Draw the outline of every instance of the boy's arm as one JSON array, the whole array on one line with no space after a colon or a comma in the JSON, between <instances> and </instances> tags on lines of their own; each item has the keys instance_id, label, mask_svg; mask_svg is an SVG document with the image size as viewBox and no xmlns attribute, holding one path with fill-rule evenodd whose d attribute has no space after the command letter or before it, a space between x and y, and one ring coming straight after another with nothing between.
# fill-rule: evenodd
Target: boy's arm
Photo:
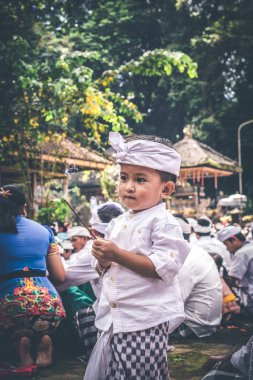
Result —
<instances>
[{"instance_id":1,"label":"boy's arm","mask_svg":"<svg viewBox=\"0 0 253 380\"><path fill-rule=\"evenodd\" d=\"M161 279L156 271L155 267L151 260L146 256L141 255L137 253L127 251L119 247L113 242L109 240L103 239L98 239L93 242L92 254L96 257L98 261L105 260L112 261L121 265L145 277L151 277L157 279Z\"/></svg>"}]
</instances>

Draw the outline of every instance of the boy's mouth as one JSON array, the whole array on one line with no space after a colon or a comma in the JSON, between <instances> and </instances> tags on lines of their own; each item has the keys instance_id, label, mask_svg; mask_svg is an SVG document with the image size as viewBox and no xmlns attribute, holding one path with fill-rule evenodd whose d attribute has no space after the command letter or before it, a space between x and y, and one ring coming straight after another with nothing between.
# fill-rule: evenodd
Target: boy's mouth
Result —
<instances>
[{"instance_id":1,"label":"boy's mouth","mask_svg":"<svg viewBox=\"0 0 253 380\"><path fill-rule=\"evenodd\" d=\"M128 195L126 195L125 194L124 199L130 199L135 200L136 198L132 196Z\"/></svg>"}]
</instances>

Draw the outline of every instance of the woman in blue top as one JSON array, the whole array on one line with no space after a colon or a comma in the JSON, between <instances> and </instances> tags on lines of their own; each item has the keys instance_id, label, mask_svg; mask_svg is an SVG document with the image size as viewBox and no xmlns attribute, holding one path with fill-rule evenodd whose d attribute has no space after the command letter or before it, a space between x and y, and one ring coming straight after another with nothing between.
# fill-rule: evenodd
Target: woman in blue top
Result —
<instances>
[{"instance_id":1,"label":"woman in blue top","mask_svg":"<svg viewBox=\"0 0 253 380\"><path fill-rule=\"evenodd\" d=\"M32 365L34 361L31 352L31 344L37 344L35 360L38 367L45 367L51 364L52 345L50 336L65 315L61 300L55 288L46 276L47 270L51 279L56 282L62 282L65 278L65 273L52 230L24 217L26 204L26 198L19 188L13 185L8 185L0 189L0 342L10 338L13 343L18 341L18 350L21 363L25 366Z\"/></svg>"}]
</instances>

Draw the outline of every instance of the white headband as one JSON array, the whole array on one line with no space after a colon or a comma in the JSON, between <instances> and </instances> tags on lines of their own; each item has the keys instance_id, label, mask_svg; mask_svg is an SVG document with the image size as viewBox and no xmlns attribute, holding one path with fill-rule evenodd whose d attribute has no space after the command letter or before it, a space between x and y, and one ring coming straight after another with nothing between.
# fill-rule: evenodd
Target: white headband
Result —
<instances>
[{"instance_id":1,"label":"white headband","mask_svg":"<svg viewBox=\"0 0 253 380\"><path fill-rule=\"evenodd\" d=\"M230 225L225 227L217 233L217 239L221 241L222 242L226 241L226 240L235 235L239 234L241 232L241 228L240 226L236 226Z\"/></svg>"},{"instance_id":2,"label":"white headband","mask_svg":"<svg viewBox=\"0 0 253 380\"><path fill-rule=\"evenodd\" d=\"M194 232L199 233L211 233L212 229L212 222L207 216L203 216L197 220L197 224L193 227L194 231ZM208 225L204 226L203 226L198 222L202 220L204 220L208 222Z\"/></svg>"},{"instance_id":3,"label":"white headband","mask_svg":"<svg viewBox=\"0 0 253 380\"><path fill-rule=\"evenodd\" d=\"M167 146L161 143L145 140L136 140L130 141L125 143L123 137L117 132L109 132L109 141L112 146L116 151L116 157L117 163L122 163L126 164L142 166L155 169L176 175L177 177L179 174L181 160L180 156L174 149Z\"/></svg>"}]
</instances>

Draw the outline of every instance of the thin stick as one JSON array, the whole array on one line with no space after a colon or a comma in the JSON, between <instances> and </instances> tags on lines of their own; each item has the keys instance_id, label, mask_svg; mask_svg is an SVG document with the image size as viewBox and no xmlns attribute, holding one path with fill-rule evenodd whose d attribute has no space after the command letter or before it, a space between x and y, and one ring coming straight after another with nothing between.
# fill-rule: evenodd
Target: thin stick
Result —
<instances>
[{"instance_id":1,"label":"thin stick","mask_svg":"<svg viewBox=\"0 0 253 380\"><path fill-rule=\"evenodd\" d=\"M66 199L62 198L62 199L68 206L72 211L78 220L89 232L90 234L93 238L95 240L97 239L95 235L91 232L89 228L78 215L72 207L67 201Z\"/></svg>"}]
</instances>

